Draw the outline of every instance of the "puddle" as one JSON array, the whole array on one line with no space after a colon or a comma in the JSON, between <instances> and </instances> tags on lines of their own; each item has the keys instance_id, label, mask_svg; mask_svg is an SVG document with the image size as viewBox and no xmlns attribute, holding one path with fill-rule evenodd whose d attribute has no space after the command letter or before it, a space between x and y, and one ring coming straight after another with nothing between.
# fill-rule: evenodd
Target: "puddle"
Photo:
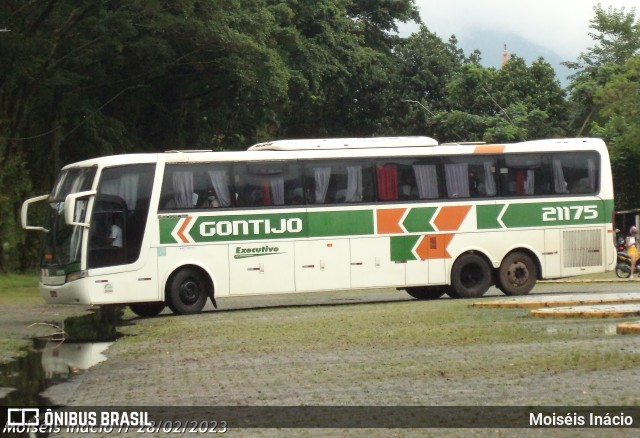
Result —
<instances>
[{"instance_id":1,"label":"puddle","mask_svg":"<svg viewBox=\"0 0 640 438\"><path fill-rule=\"evenodd\" d=\"M124 324L121 319L123 312L121 307L103 306L93 313L79 317L68 318L62 322L54 322L50 324L53 333L45 339L39 338L34 340L26 355L6 364L0 366L0 406L37 407L53 406L53 402L42 395L44 391L67 381L73 376L86 371L97 363L106 360L105 351L120 335L117 331L117 327Z\"/></svg>"}]
</instances>

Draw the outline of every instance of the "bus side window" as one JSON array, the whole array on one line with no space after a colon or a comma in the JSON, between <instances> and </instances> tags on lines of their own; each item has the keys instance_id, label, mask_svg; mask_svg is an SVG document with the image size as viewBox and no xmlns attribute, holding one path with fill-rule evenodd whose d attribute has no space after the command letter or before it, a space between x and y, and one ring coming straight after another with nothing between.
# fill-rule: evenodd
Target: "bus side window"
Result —
<instances>
[{"instance_id":1,"label":"bus side window","mask_svg":"<svg viewBox=\"0 0 640 438\"><path fill-rule=\"evenodd\" d=\"M350 161L352 162L336 163L332 170L336 175L336 185L333 194L333 201L336 203L357 203L365 201L372 201L374 196L373 187L373 175L372 166L368 163L362 163L362 161Z\"/></svg>"},{"instance_id":2,"label":"bus side window","mask_svg":"<svg viewBox=\"0 0 640 438\"><path fill-rule=\"evenodd\" d=\"M296 163L287 165L287 170L284 181L284 186L285 192L284 201L285 205L303 205L305 202L302 170L299 164Z\"/></svg>"},{"instance_id":3,"label":"bus side window","mask_svg":"<svg viewBox=\"0 0 640 438\"><path fill-rule=\"evenodd\" d=\"M594 153L586 153L569 153L555 154L553 158L554 182L556 193L588 194L595 193L598 187L598 182L599 178L598 171L598 156ZM565 191L559 191L562 187Z\"/></svg>"},{"instance_id":4,"label":"bus side window","mask_svg":"<svg viewBox=\"0 0 640 438\"><path fill-rule=\"evenodd\" d=\"M304 175L307 191L306 195L308 204L358 203L372 201L375 197L375 192L372 163L360 160L320 161L308 161L305 168Z\"/></svg>"},{"instance_id":5,"label":"bus side window","mask_svg":"<svg viewBox=\"0 0 640 438\"><path fill-rule=\"evenodd\" d=\"M203 173L204 180L202 189L203 197L203 201L200 207L207 208L230 207L232 204L232 194L230 185L229 170L226 166L208 166Z\"/></svg>"},{"instance_id":6,"label":"bus side window","mask_svg":"<svg viewBox=\"0 0 640 438\"><path fill-rule=\"evenodd\" d=\"M180 166L168 166L165 170L161 195L161 209L170 210L187 210L196 207L199 197L194 188L194 174L192 170L182 170Z\"/></svg>"},{"instance_id":7,"label":"bus side window","mask_svg":"<svg viewBox=\"0 0 640 438\"><path fill-rule=\"evenodd\" d=\"M501 194L508 197L517 196L533 196L549 194L551 186L552 175L551 164L547 157L540 154L520 154L516 155L510 155L501 159L499 163L499 171L501 190Z\"/></svg>"},{"instance_id":8,"label":"bus side window","mask_svg":"<svg viewBox=\"0 0 640 438\"><path fill-rule=\"evenodd\" d=\"M474 198L495 197L497 194L496 171L496 164L494 156L451 156L444 158L444 172L447 197L455 199L460 198Z\"/></svg>"},{"instance_id":9,"label":"bus side window","mask_svg":"<svg viewBox=\"0 0 640 438\"><path fill-rule=\"evenodd\" d=\"M328 163L311 161L306 167L305 172L305 178L307 194L307 202L310 204L323 204L327 202L327 195L332 177L332 169Z\"/></svg>"},{"instance_id":10,"label":"bus side window","mask_svg":"<svg viewBox=\"0 0 640 438\"><path fill-rule=\"evenodd\" d=\"M469 171L470 193L472 197L476 198L489 197L493 197L497 195L497 188L495 175L496 169L495 160L491 157L487 157L480 159L473 159L469 164Z\"/></svg>"},{"instance_id":11,"label":"bus side window","mask_svg":"<svg viewBox=\"0 0 640 438\"><path fill-rule=\"evenodd\" d=\"M381 201L414 200L419 199L419 191L417 185L418 174L422 173L426 177L422 180L425 197L437 198L437 182L429 181L425 174L431 171L415 165L416 159L396 159L391 161L385 160L380 160L376 163L375 168L377 199ZM429 189L431 183L434 187L436 194L425 195Z\"/></svg>"},{"instance_id":12,"label":"bus side window","mask_svg":"<svg viewBox=\"0 0 640 438\"><path fill-rule=\"evenodd\" d=\"M380 201L396 201L399 197L399 187L398 168L397 164L387 163L382 165L376 165L377 194Z\"/></svg>"},{"instance_id":13,"label":"bus side window","mask_svg":"<svg viewBox=\"0 0 640 438\"><path fill-rule=\"evenodd\" d=\"M241 200L240 205L257 207L262 206L300 205L304 203L304 197L302 177L299 166L295 163L269 162L265 163L246 163L235 167L234 179L236 183L236 188Z\"/></svg>"}]
</instances>

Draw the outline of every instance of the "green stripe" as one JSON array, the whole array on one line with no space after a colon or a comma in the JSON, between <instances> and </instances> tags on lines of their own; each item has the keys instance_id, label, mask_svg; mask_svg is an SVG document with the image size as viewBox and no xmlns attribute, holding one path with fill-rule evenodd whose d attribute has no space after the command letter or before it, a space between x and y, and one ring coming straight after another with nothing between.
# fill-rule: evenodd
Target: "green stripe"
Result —
<instances>
[{"instance_id":1,"label":"green stripe","mask_svg":"<svg viewBox=\"0 0 640 438\"><path fill-rule=\"evenodd\" d=\"M347 211L308 212L309 236L312 237L345 236L368 235L374 235L374 214L373 210L351 210Z\"/></svg>"},{"instance_id":2,"label":"green stripe","mask_svg":"<svg viewBox=\"0 0 640 438\"><path fill-rule=\"evenodd\" d=\"M410 236L394 236L390 238L390 253L391 261L401 261L416 260L416 258L412 251L421 236L419 235L412 235Z\"/></svg>"},{"instance_id":3,"label":"green stripe","mask_svg":"<svg viewBox=\"0 0 640 438\"><path fill-rule=\"evenodd\" d=\"M266 240L316 237L368 235L374 235L374 215L373 210L351 210L347 211L326 211L322 212L238 215L202 216L197 217L190 228L189 235L196 243L250 240ZM172 234L180 222L180 217L160 217L160 244L170 244L183 243L176 241Z\"/></svg>"},{"instance_id":4,"label":"green stripe","mask_svg":"<svg viewBox=\"0 0 640 438\"><path fill-rule=\"evenodd\" d=\"M491 204L489 205L479 205L476 207L477 221L477 226L478 230L489 229L495 229L502 228L498 221L498 216L502 209L505 204Z\"/></svg>"},{"instance_id":5,"label":"green stripe","mask_svg":"<svg viewBox=\"0 0 640 438\"><path fill-rule=\"evenodd\" d=\"M179 218L170 217L172 218L159 218L160 243L165 244L173 244L177 243L171 234L173 230L176 226L179 220Z\"/></svg>"},{"instance_id":6,"label":"green stripe","mask_svg":"<svg viewBox=\"0 0 640 438\"><path fill-rule=\"evenodd\" d=\"M412 233L417 232L430 232L435 231L430 223L438 207L425 207L423 208L411 208L402 224L408 232Z\"/></svg>"},{"instance_id":7,"label":"green stripe","mask_svg":"<svg viewBox=\"0 0 640 438\"><path fill-rule=\"evenodd\" d=\"M577 201L520 203L485 205L480 205L476 207L477 226L479 230L485 229L517 228L551 226L606 224L611 221L614 204L613 200L593 200L591 201Z\"/></svg>"},{"instance_id":8,"label":"green stripe","mask_svg":"<svg viewBox=\"0 0 640 438\"><path fill-rule=\"evenodd\" d=\"M205 215L197 217L190 229L190 236L196 243L250 240L262 240L375 235L374 210L324 211L313 210L299 213L285 213L218 215ZM610 223L614 206L613 200L594 200L592 201L579 201L487 204L476 206L477 229L481 230L511 228L597 224ZM410 209L402 224L409 233L425 233L434 231L431 222L437 210L437 207L421 207ZM417 240L417 236L396 236L392 240L393 261L410 260L415 258L411 251ZM160 244L182 243L175 240L172 234L180 222L181 217L160 217L159 222Z\"/></svg>"}]
</instances>

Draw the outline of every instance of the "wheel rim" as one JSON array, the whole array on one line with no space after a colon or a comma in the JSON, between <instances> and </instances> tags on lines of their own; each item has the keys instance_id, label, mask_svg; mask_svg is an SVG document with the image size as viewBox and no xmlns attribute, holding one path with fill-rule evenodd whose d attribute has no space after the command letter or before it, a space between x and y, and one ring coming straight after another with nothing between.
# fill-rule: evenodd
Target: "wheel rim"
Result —
<instances>
[{"instance_id":1,"label":"wheel rim","mask_svg":"<svg viewBox=\"0 0 640 438\"><path fill-rule=\"evenodd\" d=\"M199 285L196 281L192 279L188 279L181 284L179 294L180 299L184 304L189 305L196 303L201 293L201 289Z\"/></svg>"},{"instance_id":2,"label":"wheel rim","mask_svg":"<svg viewBox=\"0 0 640 438\"><path fill-rule=\"evenodd\" d=\"M510 283L515 286L520 286L524 284L528 281L529 275L528 269L525 263L521 262L516 262L509 266L507 273L507 277Z\"/></svg>"}]
</instances>

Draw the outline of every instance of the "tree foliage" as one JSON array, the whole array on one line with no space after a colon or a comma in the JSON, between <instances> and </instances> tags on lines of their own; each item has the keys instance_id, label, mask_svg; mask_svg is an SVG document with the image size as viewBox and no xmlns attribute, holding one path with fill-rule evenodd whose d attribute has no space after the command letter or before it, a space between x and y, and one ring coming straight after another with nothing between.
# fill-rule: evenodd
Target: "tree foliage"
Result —
<instances>
[{"instance_id":1,"label":"tree foliage","mask_svg":"<svg viewBox=\"0 0 640 438\"><path fill-rule=\"evenodd\" d=\"M577 70L569 88L572 107L572 131L580 135L589 135L603 138L609 146L614 174L614 184L616 191L616 205L619 209L636 208L640 205L640 197L636 192L635 179L640 169L640 93L639 83L640 79L640 20L635 16L635 8L628 12L623 9L609 8L605 10L599 5L594 8L595 15L591 23L592 31L590 35L594 41L594 46L580 56L577 62L568 64Z\"/></svg>"}]
</instances>

